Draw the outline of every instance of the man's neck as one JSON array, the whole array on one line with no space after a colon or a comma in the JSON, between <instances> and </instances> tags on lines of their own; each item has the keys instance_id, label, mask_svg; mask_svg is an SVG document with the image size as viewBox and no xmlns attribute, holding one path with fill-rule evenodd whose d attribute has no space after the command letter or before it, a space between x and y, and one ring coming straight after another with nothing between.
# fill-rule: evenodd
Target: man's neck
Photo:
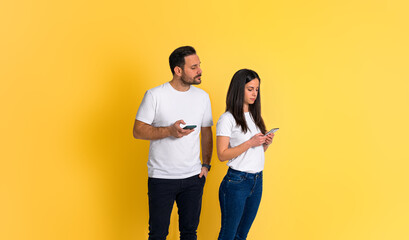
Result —
<instances>
[{"instance_id":1,"label":"man's neck","mask_svg":"<svg viewBox=\"0 0 409 240\"><path fill-rule=\"evenodd\" d=\"M188 85L182 82L180 78L176 78L174 76L170 82L169 82L170 84L175 90L183 92L188 91L190 89L190 85Z\"/></svg>"}]
</instances>

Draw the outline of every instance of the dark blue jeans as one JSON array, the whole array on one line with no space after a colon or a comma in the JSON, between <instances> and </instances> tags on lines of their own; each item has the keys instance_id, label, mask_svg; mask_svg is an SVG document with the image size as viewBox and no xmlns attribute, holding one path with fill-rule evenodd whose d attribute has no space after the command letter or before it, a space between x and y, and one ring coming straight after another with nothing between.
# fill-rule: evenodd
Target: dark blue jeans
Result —
<instances>
[{"instance_id":1,"label":"dark blue jeans","mask_svg":"<svg viewBox=\"0 0 409 240\"><path fill-rule=\"evenodd\" d=\"M176 201L178 209L180 238L182 240L196 240L197 238L196 231L199 223L202 201L203 189L205 182L205 177L200 178L196 175L185 179L168 179L148 178L149 213L149 240L165 240L168 233L172 209L175 201Z\"/></svg>"},{"instance_id":2,"label":"dark blue jeans","mask_svg":"<svg viewBox=\"0 0 409 240\"><path fill-rule=\"evenodd\" d=\"M262 196L262 172L253 174L239 171L229 168L229 169L220 186L219 193L219 197L222 221L218 240L244 240L246 239L251 226L256 216Z\"/></svg>"}]
</instances>

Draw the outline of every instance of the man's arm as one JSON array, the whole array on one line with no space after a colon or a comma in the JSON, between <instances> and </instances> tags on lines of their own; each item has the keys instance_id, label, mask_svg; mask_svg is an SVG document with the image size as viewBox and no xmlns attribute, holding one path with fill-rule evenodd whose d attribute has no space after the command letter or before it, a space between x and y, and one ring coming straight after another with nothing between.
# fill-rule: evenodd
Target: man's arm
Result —
<instances>
[{"instance_id":1,"label":"man's arm","mask_svg":"<svg viewBox=\"0 0 409 240\"><path fill-rule=\"evenodd\" d=\"M203 164L205 164L210 165L213 149L213 142L212 131L211 127L202 127L201 130L201 142L202 156L202 160ZM207 176L208 170L206 167L202 167L202 169L201 173L199 177L202 177L204 174L206 178Z\"/></svg>"},{"instance_id":2,"label":"man's arm","mask_svg":"<svg viewBox=\"0 0 409 240\"><path fill-rule=\"evenodd\" d=\"M154 140L161 139L172 136L178 138L185 136L189 134L195 130L185 130L180 127L180 124L185 124L184 120L179 120L174 123L173 125L166 127L154 127L146 123L142 122L138 120L135 120L133 131L133 134L134 138L138 139L149 140Z\"/></svg>"}]
</instances>

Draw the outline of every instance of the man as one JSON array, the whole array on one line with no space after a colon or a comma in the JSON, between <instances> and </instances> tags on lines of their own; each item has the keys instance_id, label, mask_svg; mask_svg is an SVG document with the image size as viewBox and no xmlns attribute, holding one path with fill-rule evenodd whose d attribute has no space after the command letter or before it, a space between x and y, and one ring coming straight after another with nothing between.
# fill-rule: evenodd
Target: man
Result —
<instances>
[{"instance_id":1,"label":"man","mask_svg":"<svg viewBox=\"0 0 409 240\"><path fill-rule=\"evenodd\" d=\"M193 86L201 83L201 74L200 61L193 47L187 46L175 49L169 57L169 62L173 77L171 81L149 90L145 94L137 113L133 131L134 137L138 139L150 140L150 144L148 164L149 228L149 240L165 240L168 233L171 213L175 200L178 208L180 239L184 240L197 239L196 231L199 223L204 183L210 168L213 144L211 127L213 123L209 96L206 92ZM183 125L197 125L195 129L183 129ZM200 161L200 139L199 132L201 136L201 144L203 165Z\"/></svg>"}]
</instances>

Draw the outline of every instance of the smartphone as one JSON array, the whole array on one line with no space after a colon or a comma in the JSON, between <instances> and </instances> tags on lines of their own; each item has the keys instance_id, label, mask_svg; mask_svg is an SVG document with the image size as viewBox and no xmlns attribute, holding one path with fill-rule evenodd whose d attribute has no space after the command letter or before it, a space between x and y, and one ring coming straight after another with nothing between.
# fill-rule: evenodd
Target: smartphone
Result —
<instances>
[{"instance_id":1,"label":"smartphone","mask_svg":"<svg viewBox=\"0 0 409 240\"><path fill-rule=\"evenodd\" d=\"M266 133L265 136L269 135L270 133L274 133L278 130L280 129L278 128L273 128L273 129Z\"/></svg>"},{"instance_id":2,"label":"smartphone","mask_svg":"<svg viewBox=\"0 0 409 240\"><path fill-rule=\"evenodd\" d=\"M182 128L184 129L193 129L197 127L196 125L186 125L186 126Z\"/></svg>"}]
</instances>

